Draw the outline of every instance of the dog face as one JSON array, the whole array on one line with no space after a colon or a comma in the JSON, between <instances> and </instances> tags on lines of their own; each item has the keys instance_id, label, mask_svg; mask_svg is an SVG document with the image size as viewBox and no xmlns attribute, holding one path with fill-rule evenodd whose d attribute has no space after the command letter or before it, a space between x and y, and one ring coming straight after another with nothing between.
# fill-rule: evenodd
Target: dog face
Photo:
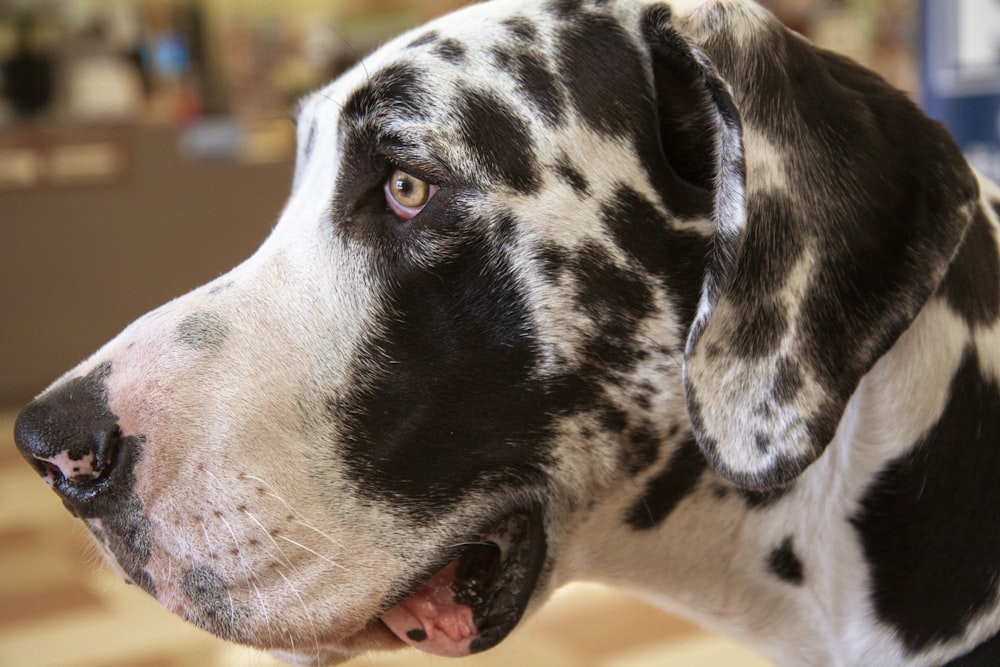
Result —
<instances>
[{"instance_id":1,"label":"dog face","mask_svg":"<svg viewBox=\"0 0 1000 667\"><path fill-rule=\"evenodd\" d=\"M738 2L705 2L683 12L655 2L518 2L476 4L388 44L338 81L304 100L298 117L299 151L291 196L271 236L249 260L221 278L144 316L44 393L18 418L17 443L70 509L86 522L123 574L181 616L225 638L325 662L362 650L408 643L434 653L463 656L500 642L528 609L569 576L559 559L596 503L652 464L687 456L698 477L709 463L730 479L757 490L787 484L822 452L857 381L912 318L942 275L968 220L958 213L976 196L971 177L941 185L916 168L872 196L880 203L857 212L843 193L879 180L851 173L855 163L928 148L942 135L934 126L898 145L882 121L861 111L816 124L837 84L862 97L883 91L874 78L788 35L757 7ZM919 272L890 269L831 242L842 224L879 230L877 245ZM851 298L870 279L877 303ZM927 197L899 210L913 185ZM958 174L961 157L933 149ZM816 277L826 270L844 276L835 286ZM802 71L816 72L815 82L796 90ZM900 118L919 115L899 100ZM838 348L823 347L832 328Z\"/></svg>"}]
</instances>

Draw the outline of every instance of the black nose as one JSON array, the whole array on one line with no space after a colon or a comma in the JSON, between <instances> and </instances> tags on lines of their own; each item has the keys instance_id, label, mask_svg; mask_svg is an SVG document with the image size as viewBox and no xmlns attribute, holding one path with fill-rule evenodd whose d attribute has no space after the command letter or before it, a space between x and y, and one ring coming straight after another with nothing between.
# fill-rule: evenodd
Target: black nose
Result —
<instances>
[{"instance_id":1,"label":"black nose","mask_svg":"<svg viewBox=\"0 0 1000 667\"><path fill-rule=\"evenodd\" d=\"M100 369L89 375L70 380L33 401L19 415L15 424L15 441L20 452L36 470L62 497L68 509L79 517L91 517L100 514L101 498L109 495L120 475L116 474L122 463L121 448L122 440L116 417L108 409L104 381L107 371Z\"/></svg>"}]
</instances>

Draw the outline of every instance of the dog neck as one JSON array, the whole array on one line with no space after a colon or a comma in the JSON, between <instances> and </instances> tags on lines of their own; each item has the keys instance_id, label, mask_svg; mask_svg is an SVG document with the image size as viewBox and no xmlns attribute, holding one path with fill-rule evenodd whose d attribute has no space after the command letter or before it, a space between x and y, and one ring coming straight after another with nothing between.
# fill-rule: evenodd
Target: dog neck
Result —
<instances>
[{"instance_id":1,"label":"dog neck","mask_svg":"<svg viewBox=\"0 0 1000 667\"><path fill-rule=\"evenodd\" d=\"M871 550L875 544L861 504L872 502L872 489L888 463L908 456L939 417L951 391L949 379L966 352L969 337L942 299L934 299L891 349L862 380L827 451L788 488L757 494L738 489L705 466L690 461L690 440L683 428L664 444L658 462L634 477L622 478L577 529L561 554L557 583L583 579L622 587L662 608L694 619L703 625L750 644L779 665L820 664L864 664L866 655L900 655L898 635L891 624L871 621L882 616L873 597ZM944 662L987 640L999 625L984 624L974 637L961 636L941 644L938 661ZM933 568L933 553L925 565ZM644 519L637 507L649 513Z\"/></svg>"}]
</instances>

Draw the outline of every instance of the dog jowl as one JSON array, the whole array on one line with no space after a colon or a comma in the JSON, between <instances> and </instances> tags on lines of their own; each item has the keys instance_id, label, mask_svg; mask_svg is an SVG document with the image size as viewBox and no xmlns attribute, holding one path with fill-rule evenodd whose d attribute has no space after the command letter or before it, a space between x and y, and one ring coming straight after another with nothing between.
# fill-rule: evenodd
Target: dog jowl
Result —
<instances>
[{"instance_id":1,"label":"dog jowl","mask_svg":"<svg viewBox=\"0 0 1000 667\"><path fill-rule=\"evenodd\" d=\"M989 344L997 314L996 189L974 176L944 131L878 78L840 57L814 49L749 0L590 0L541 2L499 0L471 6L400 37L300 104L298 161L289 199L272 234L252 257L226 275L142 317L24 408L15 427L19 449L71 511L88 525L115 568L178 615L226 639L265 648L302 663L327 665L363 651L410 645L437 655L463 656L497 645L558 586L577 578L599 579L634 589L749 641L785 664L863 664L862 655L885 655L884 664L938 665L982 642L1000 627L995 587L1000 551L991 539L970 540L962 587L947 588L940 553L905 552L908 570L923 584L931 615L915 618L891 571L901 547L882 540L885 502L902 515L913 509L896 492L924 473L944 503L1000 501L996 492L947 494L948 466L936 452L961 424L949 395L972 396L979 444L994 431L997 390ZM921 396L886 402L880 392L913 393ZM947 534L962 543L966 524L958 520ZM932 331L948 340L927 352ZM892 418L897 428L863 429Z\"/></svg>"}]
</instances>

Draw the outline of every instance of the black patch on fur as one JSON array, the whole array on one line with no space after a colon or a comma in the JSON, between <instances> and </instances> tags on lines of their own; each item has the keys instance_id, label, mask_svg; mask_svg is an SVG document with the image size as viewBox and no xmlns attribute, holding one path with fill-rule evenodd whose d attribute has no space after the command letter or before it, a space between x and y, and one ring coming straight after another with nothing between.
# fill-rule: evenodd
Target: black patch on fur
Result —
<instances>
[{"instance_id":1,"label":"black patch on fur","mask_svg":"<svg viewBox=\"0 0 1000 667\"><path fill-rule=\"evenodd\" d=\"M503 20L502 23L515 37L524 42L534 42L538 36L538 30L534 23L525 17L514 17Z\"/></svg>"},{"instance_id":2,"label":"black patch on fur","mask_svg":"<svg viewBox=\"0 0 1000 667\"><path fill-rule=\"evenodd\" d=\"M456 40L452 39L442 39L434 48L434 53L448 62L455 64L459 64L465 61L466 49L464 45Z\"/></svg>"},{"instance_id":3,"label":"black patch on fur","mask_svg":"<svg viewBox=\"0 0 1000 667\"><path fill-rule=\"evenodd\" d=\"M628 421L626 413L621 409L611 405L606 405L602 411L599 418L600 425L605 431L613 433L620 433L625 430Z\"/></svg>"},{"instance_id":4,"label":"black patch on fur","mask_svg":"<svg viewBox=\"0 0 1000 667\"><path fill-rule=\"evenodd\" d=\"M393 64L373 74L366 83L355 91L344 104L340 122L359 125L374 121L391 112L409 118L426 119L426 110L432 106L433 96L422 84L428 79L419 68L409 64Z\"/></svg>"},{"instance_id":5,"label":"black patch on fur","mask_svg":"<svg viewBox=\"0 0 1000 667\"><path fill-rule=\"evenodd\" d=\"M792 537L788 535L783 542L770 553L767 562L768 569L781 580L797 586L803 584L805 576L803 564L795 552Z\"/></svg>"},{"instance_id":6,"label":"black patch on fur","mask_svg":"<svg viewBox=\"0 0 1000 667\"><path fill-rule=\"evenodd\" d=\"M434 31L429 31L418 37L408 44L408 48L414 48L428 45L437 42L440 38L439 32Z\"/></svg>"},{"instance_id":7,"label":"black patch on fur","mask_svg":"<svg viewBox=\"0 0 1000 667\"><path fill-rule=\"evenodd\" d=\"M560 33L557 40L557 61L561 79L569 90L572 103L580 116L591 128L605 135L632 139L640 128L647 130L653 128L652 101L644 74L646 70L642 57L637 48L619 23L610 17L579 13ZM556 3L578 5L574 3Z\"/></svg>"},{"instance_id":8,"label":"black patch on fur","mask_svg":"<svg viewBox=\"0 0 1000 667\"><path fill-rule=\"evenodd\" d=\"M100 475L94 480L74 481L58 475L52 485L70 511L80 519L101 519L103 527L100 537L130 579L151 595L156 596L155 585L145 568L152 554L151 524L145 515L143 506L135 491L135 467L142 454L144 438L140 436L121 437L117 418L108 407L107 379L112 370L111 362L105 362L85 376L74 378L36 399L23 410L15 424L15 440L20 451L42 476L51 473L36 457L50 458L64 452L74 460L94 455L94 468Z\"/></svg>"},{"instance_id":9,"label":"black patch on fur","mask_svg":"<svg viewBox=\"0 0 1000 667\"><path fill-rule=\"evenodd\" d=\"M950 307L962 316L971 325L989 325L995 322L1000 312L1000 262L996 240L993 235L993 228L984 211L977 209L976 216L945 277L941 287Z\"/></svg>"},{"instance_id":10,"label":"black patch on fur","mask_svg":"<svg viewBox=\"0 0 1000 667\"><path fill-rule=\"evenodd\" d=\"M659 452L661 440L652 424L646 421L641 421L633 427L629 428L622 443L622 457L624 466L630 475L635 475L654 463Z\"/></svg>"},{"instance_id":11,"label":"black patch on fur","mask_svg":"<svg viewBox=\"0 0 1000 667\"><path fill-rule=\"evenodd\" d=\"M435 266L384 265L387 307L383 322L372 328L376 333L358 357L356 374L369 379L353 387L348 395L330 399L329 408L344 430L343 461L360 495L390 501L398 510L429 521L473 488L493 491L541 480L549 454L547 446L552 407L544 386L532 377L538 354L527 306L522 299L513 271L495 251L496 243L482 231L493 227L488 220L469 222L481 235L465 237Z\"/></svg>"},{"instance_id":12,"label":"black patch on fur","mask_svg":"<svg viewBox=\"0 0 1000 667\"><path fill-rule=\"evenodd\" d=\"M228 282L216 285L209 289L208 294L212 296L217 296L227 291L233 287L234 283L233 281L228 281Z\"/></svg>"},{"instance_id":13,"label":"black patch on fur","mask_svg":"<svg viewBox=\"0 0 1000 667\"><path fill-rule=\"evenodd\" d=\"M1000 633L994 635L969 652L951 660L941 667L995 667L1000 657Z\"/></svg>"},{"instance_id":14,"label":"black patch on fur","mask_svg":"<svg viewBox=\"0 0 1000 667\"><path fill-rule=\"evenodd\" d=\"M227 339L230 331L228 323L219 315L209 312L198 312L187 316L177 325L177 338L180 343L195 350L205 352L211 352L220 350Z\"/></svg>"},{"instance_id":15,"label":"black patch on fur","mask_svg":"<svg viewBox=\"0 0 1000 667\"><path fill-rule=\"evenodd\" d=\"M566 268L569 256L568 251L564 248L552 243L541 243L534 253L535 259L538 261L545 276L551 281L556 281L563 273Z\"/></svg>"},{"instance_id":16,"label":"black patch on fur","mask_svg":"<svg viewBox=\"0 0 1000 667\"><path fill-rule=\"evenodd\" d=\"M309 128L303 150L303 160L308 161L314 151L316 142L317 130L317 124L313 122Z\"/></svg>"},{"instance_id":17,"label":"black patch on fur","mask_svg":"<svg viewBox=\"0 0 1000 667\"><path fill-rule=\"evenodd\" d=\"M181 588L192 604L185 615L188 621L221 637L237 641L245 636L241 629L252 615L251 610L244 605L235 604L229 590L229 584L210 567L202 565L186 570L180 578Z\"/></svg>"},{"instance_id":18,"label":"black patch on fur","mask_svg":"<svg viewBox=\"0 0 1000 667\"><path fill-rule=\"evenodd\" d=\"M517 84L517 90L540 114L543 120L551 127L560 127L565 119L565 97L553 74L545 64L543 58L538 53L527 50L519 50L513 51L501 48L495 48L494 55L497 65L511 76Z\"/></svg>"},{"instance_id":19,"label":"black patch on fur","mask_svg":"<svg viewBox=\"0 0 1000 667\"><path fill-rule=\"evenodd\" d=\"M549 0L546 6L547 10L557 15L561 20L578 17L583 11L582 0Z\"/></svg>"},{"instance_id":20,"label":"black patch on fur","mask_svg":"<svg viewBox=\"0 0 1000 667\"><path fill-rule=\"evenodd\" d=\"M790 491L794 488L794 484L789 486L759 491L741 488L737 489L749 509L760 510L768 509L779 501Z\"/></svg>"},{"instance_id":21,"label":"black patch on fur","mask_svg":"<svg viewBox=\"0 0 1000 667\"><path fill-rule=\"evenodd\" d=\"M962 636L970 622L996 604L1000 564L1000 503L1000 387L982 375L976 351L969 349L951 381L949 400L937 423L911 450L885 466L865 494L857 514L850 520L859 533L869 567L874 605L879 620L893 627L908 650L915 653Z\"/></svg>"},{"instance_id":22,"label":"black patch on fur","mask_svg":"<svg viewBox=\"0 0 1000 667\"><path fill-rule=\"evenodd\" d=\"M490 92L465 89L461 92L457 101L460 135L469 150L477 159L478 164L493 179L524 194L531 194L537 191L541 183L538 165L529 128L524 120L504 101Z\"/></svg>"},{"instance_id":23,"label":"black patch on fur","mask_svg":"<svg viewBox=\"0 0 1000 667\"><path fill-rule=\"evenodd\" d=\"M758 301L740 310L741 320L733 329L736 333L730 339L730 351L743 358L758 359L773 354L778 348L788 325L786 314L788 308L776 298L768 299L762 298Z\"/></svg>"},{"instance_id":24,"label":"black patch on fur","mask_svg":"<svg viewBox=\"0 0 1000 667\"><path fill-rule=\"evenodd\" d=\"M773 400L779 405L788 405L794 400L802 386L803 382L800 365L795 361L786 357L781 357L777 362L777 372L772 393Z\"/></svg>"},{"instance_id":25,"label":"black patch on fur","mask_svg":"<svg viewBox=\"0 0 1000 667\"><path fill-rule=\"evenodd\" d=\"M630 369L639 358L635 336L643 319L654 312L653 291L640 274L618 265L606 250L594 243L587 243L570 259L570 268L577 287L577 309L588 316L596 326L597 333L584 347L583 352L589 362L608 371Z\"/></svg>"},{"instance_id":26,"label":"black patch on fur","mask_svg":"<svg viewBox=\"0 0 1000 667\"><path fill-rule=\"evenodd\" d=\"M735 333L731 341L731 352L745 358L755 359L774 354L789 324L786 315L787 307L777 296L802 252L804 244L800 236L800 224L793 224L786 228L767 224L768 219L795 220L801 215L799 206L784 194L756 192L747 201L748 219L760 221L745 230L739 253L739 260L726 284L731 303L736 306L740 322L733 327Z\"/></svg>"},{"instance_id":27,"label":"black patch on fur","mask_svg":"<svg viewBox=\"0 0 1000 667\"><path fill-rule=\"evenodd\" d=\"M655 528L669 516L682 500L693 492L707 467L707 463L693 437L689 435L679 445L662 472L648 482L643 494L627 514L626 519L630 526L637 530L649 530Z\"/></svg>"},{"instance_id":28,"label":"black patch on fur","mask_svg":"<svg viewBox=\"0 0 1000 667\"><path fill-rule=\"evenodd\" d=\"M646 198L627 186L621 186L613 198L602 206L602 215L617 244L632 257L648 272L659 277L663 286L673 298L683 325L686 329L694 319L700 299L710 240L694 232L676 229Z\"/></svg>"},{"instance_id":29,"label":"black patch on fur","mask_svg":"<svg viewBox=\"0 0 1000 667\"><path fill-rule=\"evenodd\" d=\"M580 196L589 196L589 183L584 175L575 167L570 159L567 155L562 154L556 164L556 171Z\"/></svg>"}]
</instances>

